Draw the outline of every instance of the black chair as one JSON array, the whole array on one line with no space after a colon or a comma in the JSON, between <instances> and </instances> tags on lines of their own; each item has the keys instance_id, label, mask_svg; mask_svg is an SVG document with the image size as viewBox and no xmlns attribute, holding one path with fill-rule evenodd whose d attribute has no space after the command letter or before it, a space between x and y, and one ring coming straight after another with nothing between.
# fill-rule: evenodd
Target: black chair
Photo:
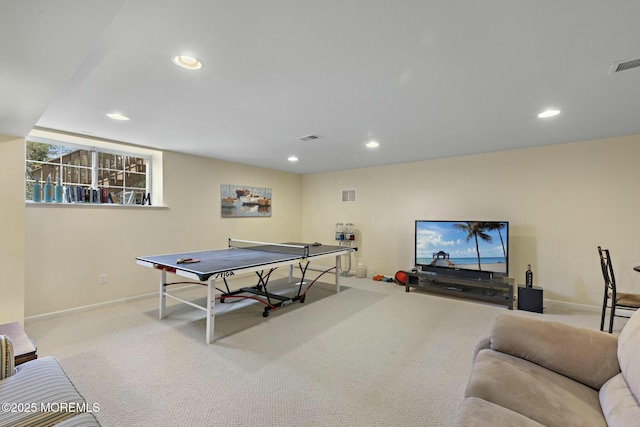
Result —
<instances>
[{"instance_id":1,"label":"black chair","mask_svg":"<svg viewBox=\"0 0 640 427\"><path fill-rule=\"evenodd\" d=\"M615 311L617 307L632 310L636 310L640 308L640 294L621 293L617 291L614 273L610 254L608 249L603 249L598 245L598 250L600 257L602 272L605 286L600 331L604 331L604 326L606 311L608 304L608 300L611 299L610 308L609 333L612 333L614 317L628 317L624 316L616 315Z\"/></svg>"}]
</instances>

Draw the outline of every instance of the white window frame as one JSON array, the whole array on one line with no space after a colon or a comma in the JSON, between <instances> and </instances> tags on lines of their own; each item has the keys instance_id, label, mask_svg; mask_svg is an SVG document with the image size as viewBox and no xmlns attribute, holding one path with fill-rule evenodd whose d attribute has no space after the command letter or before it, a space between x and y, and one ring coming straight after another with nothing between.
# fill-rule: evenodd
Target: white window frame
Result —
<instances>
[{"instance_id":1,"label":"white window frame","mask_svg":"<svg viewBox=\"0 0 640 427\"><path fill-rule=\"evenodd\" d=\"M26 151L27 141L67 147L74 149L86 150L92 152L91 181L90 187L95 189L99 174L98 153L103 153L142 158L146 160L145 194L151 194L151 206L162 206L162 180L161 176L162 162L162 152L116 142L84 137L76 135L60 134L51 131L34 129L25 139L25 153L24 168L27 164ZM119 203L108 204L92 203L53 203L57 205L126 206L142 206L140 205L130 205ZM25 176L25 183L33 181ZM125 191L129 190L125 184L121 190ZM49 205L50 203L32 203ZM160 167L156 167L159 163Z\"/></svg>"}]
</instances>

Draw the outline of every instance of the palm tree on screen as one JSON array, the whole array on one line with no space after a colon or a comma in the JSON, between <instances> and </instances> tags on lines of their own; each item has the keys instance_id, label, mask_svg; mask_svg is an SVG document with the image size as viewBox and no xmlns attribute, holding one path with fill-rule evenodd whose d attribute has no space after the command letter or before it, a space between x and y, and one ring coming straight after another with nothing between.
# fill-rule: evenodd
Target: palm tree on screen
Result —
<instances>
[{"instance_id":1,"label":"palm tree on screen","mask_svg":"<svg viewBox=\"0 0 640 427\"><path fill-rule=\"evenodd\" d=\"M481 264L481 259L479 249L478 238L490 244L492 240L491 235L487 234L486 223L478 222L466 222L464 223L454 224L454 227L466 233L467 233L466 238L467 243L472 238L474 238L475 242L478 264L478 270L482 271Z\"/></svg>"},{"instance_id":2,"label":"palm tree on screen","mask_svg":"<svg viewBox=\"0 0 640 427\"><path fill-rule=\"evenodd\" d=\"M495 222L488 222L490 223L485 223L485 229L489 231L493 231L494 230L498 231L499 237L501 242L503 253L503 254L506 261L506 250L503 238L501 231L505 226L505 223Z\"/></svg>"}]
</instances>

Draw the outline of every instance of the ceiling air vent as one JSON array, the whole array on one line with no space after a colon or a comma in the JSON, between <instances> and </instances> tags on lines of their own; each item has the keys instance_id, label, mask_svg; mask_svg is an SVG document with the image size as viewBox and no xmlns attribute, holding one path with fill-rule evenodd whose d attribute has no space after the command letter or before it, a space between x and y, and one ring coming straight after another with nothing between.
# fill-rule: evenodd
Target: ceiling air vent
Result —
<instances>
[{"instance_id":1,"label":"ceiling air vent","mask_svg":"<svg viewBox=\"0 0 640 427\"><path fill-rule=\"evenodd\" d=\"M320 138L320 136L314 134L310 134L310 135L303 136L298 138L299 140L304 141L310 141L315 140Z\"/></svg>"},{"instance_id":2,"label":"ceiling air vent","mask_svg":"<svg viewBox=\"0 0 640 427\"><path fill-rule=\"evenodd\" d=\"M640 57L639 59L627 60L614 63L611 68L609 73L611 76L611 74L631 69L638 68L640 67Z\"/></svg>"}]
</instances>

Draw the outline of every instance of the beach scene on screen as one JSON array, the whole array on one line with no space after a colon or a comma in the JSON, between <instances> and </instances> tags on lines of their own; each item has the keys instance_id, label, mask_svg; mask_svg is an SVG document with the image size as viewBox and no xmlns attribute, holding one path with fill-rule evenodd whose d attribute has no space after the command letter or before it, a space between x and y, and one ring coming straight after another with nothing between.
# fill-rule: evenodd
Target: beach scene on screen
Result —
<instances>
[{"instance_id":1,"label":"beach scene on screen","mask_svg":"<svg viewBox=\"0 0 640 427\"><path fill-rule=\"evenodd\" d=\"M464 222L442 221L416 221L416 264L450 268L475 270L507 274L507 253L507 222Z\"/></svg>"}]
</instances>

